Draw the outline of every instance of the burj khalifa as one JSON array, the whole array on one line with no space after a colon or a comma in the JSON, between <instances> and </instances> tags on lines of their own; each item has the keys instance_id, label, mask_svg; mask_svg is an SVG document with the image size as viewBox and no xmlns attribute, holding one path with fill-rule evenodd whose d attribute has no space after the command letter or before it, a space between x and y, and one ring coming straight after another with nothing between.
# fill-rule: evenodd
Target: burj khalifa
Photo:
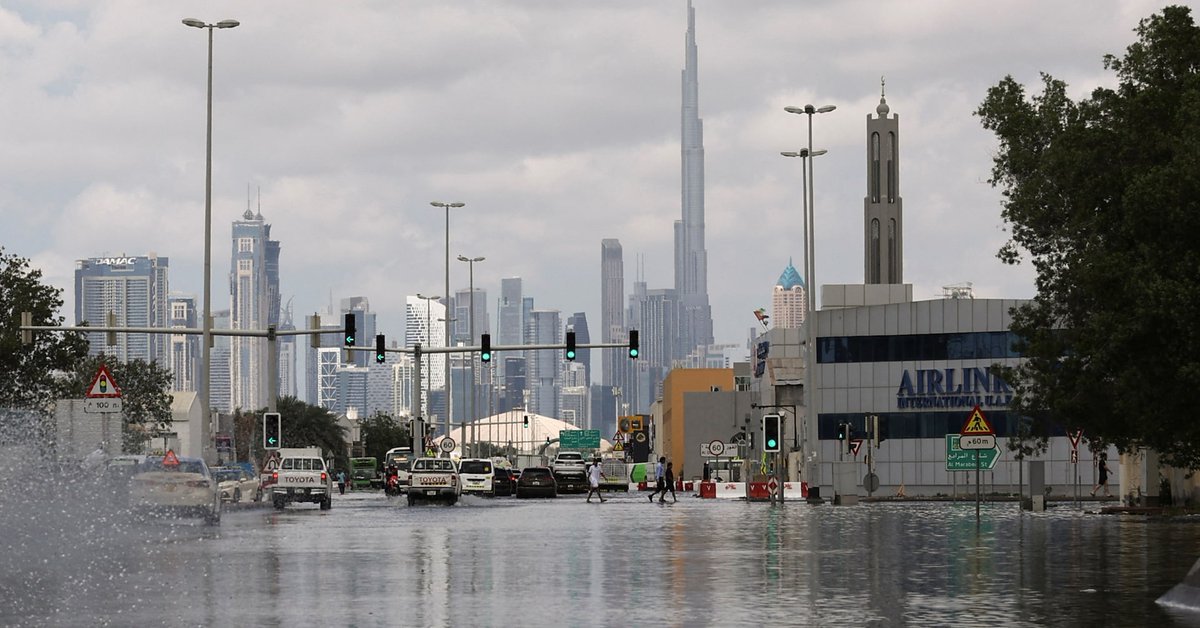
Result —
<instances>
[{"instance_id":1,"label":"burj khalifa","mask_svg":"<svg viewBox=\"0 0 1200 628\"><path fill-rule=\"evenodd\" d=\"M685 355L696 347L713 344L713 325L707 287L707 257L704 232L704 165L703 128L698 108L697 50L695 36L695 10L688 0L688 24L685 41L685 67L682 73L681 152L682 187L681 194L682 218L674 223L675 289L680 302L679 349Z\"/></svg>"}]
</instances>

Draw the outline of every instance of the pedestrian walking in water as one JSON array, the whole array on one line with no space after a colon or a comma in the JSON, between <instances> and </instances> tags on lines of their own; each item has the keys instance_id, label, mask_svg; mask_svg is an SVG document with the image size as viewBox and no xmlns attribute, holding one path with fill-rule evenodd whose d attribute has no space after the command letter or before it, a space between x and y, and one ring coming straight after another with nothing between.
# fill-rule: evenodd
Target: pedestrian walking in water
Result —
<instances>
[{"instance_id":1,"label":"pedestrian walking in water","mask_svg":"<svg viewBox=\"0 0 1200 628\"><path fill-rule=\"evenodd\" d=\"M337 476L337 480L339 491L339 493L344 495L346 487L346 476L344 470L339 470Z\"/></svg>"},{"instance_id":2,"label":"pedestrian walking in water","mask_svg":"<svg viewBox=\"0 0 1200 628\"><path fill-rule=\"evenodd\" d=\"M665 468L666 458L664 456L659 458L655 468L655 489L648 497L650 502L653 502L654 496L660 493L665 494L666 489L665 484Z\"/></svg>"},{"instance_id":3,"label":"pedestrian walking in water","mask_svg":"<svg viewBox=\"0 0 1200 628\"><path fill-rule=\"evenodd\" d=\"M1107 460L1107 454L1102 452L1099 456L1098 461L1098 482L1091 491L1091 495L1095 496L1097 489L1103 488L1104 496L1110 496L1109 490L1107 485L1108 481L1109 470L1106 464Z\"/></svg>"},{"instance_id":4,"label":"pedestrian walking in water","mask_svg":"<svg viewBox=\"0 0 1200 628\"><path fill-rule=\"evenodd\" d=\"M588 469L589 485L589 489L586 502L591 503L592 494L595 493L602 504L605 500L601 494L599 485L601 478L606 477L601 468L600 461L597 457Z\"/></svg>"},{"instance_id":5,"label":"pedestrian walking in water","mask_svg":"<svg viewBox=\"0 0 1200 628\"><path fill-rule=\"evenodd\" d=\"M668 462L666 466L664 480L665 487L659 499L660 503L665 502L665 497L668 490L670 491L674 503L678 501L676 496L674 484L675 484L675 477L673 469L673 462Z\"/></svg>"}]
</instances>

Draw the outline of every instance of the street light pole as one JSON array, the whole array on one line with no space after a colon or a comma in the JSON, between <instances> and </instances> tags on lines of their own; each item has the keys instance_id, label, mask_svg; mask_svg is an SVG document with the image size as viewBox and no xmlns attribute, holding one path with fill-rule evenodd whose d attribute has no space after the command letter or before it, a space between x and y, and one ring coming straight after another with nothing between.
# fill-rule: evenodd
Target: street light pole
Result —
<instances>
[{"instance_id":1,"label":"street light pole","mask_svg":"<svg viewBox=\"0 0 1200 628\"><path fill-rule=\"evenodd\" d=\"M447 309L451 298L449 279L449 209L466 206L461 202L450 202L432 201L431 206L444 208L445 212L445 282L444 286ZM447 355L444 367L445 374L447 429L448 434L452 418L452 409L450 389L451 374L450 367L450 361ZM450 333L449 324L445 328L444 339L445 347L450 347Z\"/></svg>"},{"instance_id":2,"label":"street light pole","mask_svg":"<svg viewBox=\"0 0 1200 628\"><path fill-rule=\"evenodd\" d=\"M416 296L426 302L426 312L427 316L426 335L425 342L432 346L431 339L432 335L430 309L432 300L436 300L442 298L439 296L425 296L419 293ZM422 412L428 421L430 414L428 404L432 386L431 364L428 352L426 355L426 374L423 376L429 378L429 384L426 391L425 401L426 406ZM430 425L436 427L436 423L429 421ZM424 382L416 382L415 386L419 386Z\"/></svg>"},{"instance_id":3,"label":"street light pole","mask_svg":"<svg viewBox=\"0 0 1200 628\"><path fill-rule=\"evenodd\" d=\"M469 291L470 291L468 316L470 344L475 345L474 315L473 263L486 260L483 256L470 258L459 254L457 260L469 263ZM471 383L467 417L471 423L471 436L470 440L473 450L476 445L476 439L477 435L475 421L476 375L474 353L470 357L470 365ZM476 454L472 450L472 455Z\"/></svg>"},{"instance_id":4,"label":"street light pole","mask_svg":"<svg viewBox=\"0 0 1200 628\"><path fill-rule=\"evenodd\" d=\"M804 186L806 190L804 207L805 273L809 289L806 300L804 397L807 428L805 438L804 454L807 461L807 452L809 437L808 431L817 428L814 414L816 403L814 386L815 352L815 336L813 329L815 322L815 306L818 289L818 285L815 278L815 212L813 190L813 158L827 151L814 151L812 147L812 118L814 114L831 112L837 108L833 105L815 107L809 103L802 107L785 107L786 112L796 114L804 114L808 116L808 148L797 153L783 153L790 157L799 156L803 158ZM814 467L811 463L806 475L811 483L815 483Z\"/></svg>"},{"instance_id":5,"label":"street light pole","mask_svg":"<svg viewBox=\"0 0 1200 628\"><path fill-rule=\"evenodd\" d=\"M233 28L241 24L237 20L227 19L213 24L209 24L195 18L186 18L181 21L185 26L208 29L206 139L205 217L203 279L204 303L202 329L202 360L200 384L201 388L200 402L203 419L202 455L211 448L212 439L209 430L212 421L211 412L210 386L212 329L211 312L211 234L212 213L211 209L212 165L212 83L213 29Z\"/></svg>"}]
</instances>

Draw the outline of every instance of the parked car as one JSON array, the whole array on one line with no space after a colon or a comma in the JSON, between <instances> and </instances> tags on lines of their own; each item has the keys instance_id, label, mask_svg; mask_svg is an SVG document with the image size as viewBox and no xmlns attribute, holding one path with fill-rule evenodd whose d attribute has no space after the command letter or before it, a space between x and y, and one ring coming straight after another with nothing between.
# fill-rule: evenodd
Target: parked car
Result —
<instances>
[{"instance_id":1,"label":"parked car","mask_svg":"<svg viewBox=\"0 0 1200 628\"><path fill-rule=\"evenodd\" d=\"M491 460L483 459L462 459L459 464L459 476L462 483L462 492L494 496L494 466Z\"/></svg>"},{"instance_id":2,"label":"parked car","mask_svg":"<svg viewBox=\"0 0 1200 628\"><path fill-rule=\"evenodd\" d=\"M209 526L220 524L221 502L216 484L207 465L202 458L177 457L174 464L165 464L162 459L153 458L140 465L145 470L132 477L130 488L130 506L140 512L154 515L201 516Z\"/></svg>"},{"instance_id":3,"label":"parked car","mask_svg":"<svg viewBox=\"0 0 1200 628\"><path fill-rule=\"evenodd\" d=\"M497 467L493 467L493 477L492 481L493 491L493 495L497 497L506 496L512 496L515 491L515 486L516 480L511 469Z\"/></svg>"},{"instance_id":4,"label":"parked car","mask_svg":"<svg viewBox=\"0 0 1200 628\"><path fill-rule=\"evenodd\" d=\"M239 503L245 496L256 502L260 501L262 496L261 483L257 476L250 475L241 467L217 467L210 470L218 485L218 489L222 502Z\"/></svg>"},{"instance_id":5,"label":"parked car","mask_svg":"<svg viewBox=\"0 0 1200 628\"><path fill-rule=\"evenodd\" d=\"M557 488L554 475L548 467L530 467L522 470L516 485L516 497L557 497Z\"/></svg>"}]
</instances>

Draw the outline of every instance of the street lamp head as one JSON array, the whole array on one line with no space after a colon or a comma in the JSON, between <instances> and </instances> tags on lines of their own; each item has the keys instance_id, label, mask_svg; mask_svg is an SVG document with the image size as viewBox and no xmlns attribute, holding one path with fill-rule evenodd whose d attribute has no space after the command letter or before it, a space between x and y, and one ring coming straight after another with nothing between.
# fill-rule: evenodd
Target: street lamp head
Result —
<instances>
[{"instance_id":1,"label":"street lamp head","mask_svg":"<svg viewBox=\"0 0 1200 628\"><path fill-rule=\"evenodd\" d=\"M786 157L797 157L801 156L801 153L793 151L783 151L779 154Z\"/></svg>"},{"instance_id":2,"label":"street lamp head","mask_svg":"<svg viewBox=\"0 0 1200 628\"><path fill-rule=\"evenodd\" d=\"M456 258L460 261L466 262L470 262L474 260L472 260L460 254Z\"/></svg>"},{"instance_id":3,"label":"street lamp head","mask_svg":"<svg viewBox=\"0 0 1200 628\"><path fill-rule=\"evenodd\" d=\"M449 209L450 208L457 208L465 206L465 203L459 202L448 202L434 201L429 204L436 207Z\"/></svg>"},{"instance_id":4,"label":"street lamp head","mask_svg":"<svg viewBox=\"0 0 1200 628\"><path fill-rule=\"evenodd\" d=\"M786 157L800 157L805 158L818 156L826 154L828 150L822 149L812 150L811 152L806 148L799 151L782 151L780 154Z\"/></svg>"},{"instance_id":5,"label":"street lamp head","mask_svg":"<svg viewBox=\"0 0 1200 628\"><path fill-rule=\"evenodd\" d=\"M190 27L203 28L207 26L203 21L193 18L186 18L182 20L182 23Z\"/></svg>"},{"instance_id":6,"label":"street lamp head","mask_svg":"<svg viewBox=\"0 0 1200 628\"><path fill-rule=\"evenodd\" d=\"M218 22L215 26L218 28L233 28L239 26L240 22L236 20L232 19L228 19Z\"/></svg>"},{"instance_id":7,"label":"street lamp head","mask_svg":"<svg viewBox=\"0 0 1200 628\"><path fill-rule=\"evenodd\" d=\"M786 112L796 114L804 113L804 110L801 108L793 106L788 106L784 108Z\"/></svg>"},{"instance_id":8,"label":"street lamp head","mask_svg":"<svg viewBox=\"0 0 1200 628\"><path fill-rule=\"evenodd\" d=\"M821 107L816 110L817 113L825 113L830 112L836 109L836 105L826 105Z\"/></svg>"}]
</instances>

